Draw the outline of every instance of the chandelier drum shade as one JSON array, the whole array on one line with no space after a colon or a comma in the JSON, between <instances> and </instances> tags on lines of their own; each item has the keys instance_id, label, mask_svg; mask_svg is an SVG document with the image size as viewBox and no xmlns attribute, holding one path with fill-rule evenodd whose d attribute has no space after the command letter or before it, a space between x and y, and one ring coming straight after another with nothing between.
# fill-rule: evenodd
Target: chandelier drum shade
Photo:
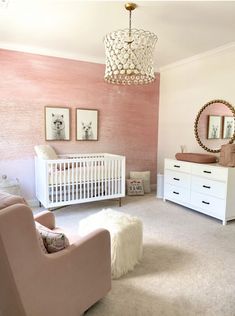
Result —
<instances>
[{"instance_id":1,"label":"chandelier drum shade","mask_svg":"<svg viewBox=\"0 0 235 316\"><path fill-rule=\"evenodd\" d=\"M136 5L131 3L124 5L129 12L129 28L127 29L111 32L104 37L106 60L106 66L104 78L106 82L116 84L147 84L153 82L155 78L153 63L153 54L157 38L155 34L148 31L133 29L131 27L131 12L135 9Z\"/></svg>"}]
</instances>

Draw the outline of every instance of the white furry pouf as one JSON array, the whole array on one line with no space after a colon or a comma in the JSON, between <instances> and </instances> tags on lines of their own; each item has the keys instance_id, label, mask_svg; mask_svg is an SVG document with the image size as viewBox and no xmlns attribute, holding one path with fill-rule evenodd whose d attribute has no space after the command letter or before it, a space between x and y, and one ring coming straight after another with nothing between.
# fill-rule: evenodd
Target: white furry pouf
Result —
<instances>
[{"instance_id":1,"label":"white furry pouf","mask_svg":"<svg viewBox=\"0 0 235 316\"><path fill-rule=\"evenodd\" d=\"M115 211L111 209L105 209L84 219L80 221L79 226L79 234L83 236L88 234L96 229L101 228L107 229L110 233L111 237L111 256L112 278L116 279L129 271L133 271L134 267L142 257L142 238L143 240L142 224L141 220L135 217L126 214L121 212Z\"/></svg>"}]
</instances>

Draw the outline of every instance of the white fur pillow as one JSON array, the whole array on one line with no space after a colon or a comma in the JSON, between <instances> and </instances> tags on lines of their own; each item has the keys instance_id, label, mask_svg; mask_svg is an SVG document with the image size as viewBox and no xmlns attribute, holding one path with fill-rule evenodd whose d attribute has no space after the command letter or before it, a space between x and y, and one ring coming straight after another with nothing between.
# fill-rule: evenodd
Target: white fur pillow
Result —
<instances>
[{"instance_id":1,"label":"white fur pillow","mask_svg":"<svg viewBox=\"0 0 235 316\"><path fill-rule=\"evenodd\" d=\"M38 145L34 147L36 153L39 158L46 160L51 160L58 159L58 157L56 153L53 148L49 145Z\"/></svg>"},{"instance_id":2,"label":"white fur pillow","mask_svg":"<svg viewBox=\"0 0 235 316\"><path fill-rule=\"evenodd\" d=\"M142 179L144 184L144 193L149 193L151 192L150 181L150 171L136 172L138 171L130 171L130 179Z\"/></svg>"}]
</instances>

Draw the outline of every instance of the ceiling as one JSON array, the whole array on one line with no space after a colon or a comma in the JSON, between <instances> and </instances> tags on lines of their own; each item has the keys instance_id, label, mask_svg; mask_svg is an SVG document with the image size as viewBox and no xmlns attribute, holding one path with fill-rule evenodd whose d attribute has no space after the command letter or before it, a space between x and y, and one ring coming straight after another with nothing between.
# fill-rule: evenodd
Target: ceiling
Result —
<instances>
[{"instance_id":1,"label":"ceiling","mask_svg":"<svg viewBox=\"0 0 235 316\"><path fill-rule=\"evenodd\" d=\"M111 31L128 27L128 13L124 8L124 1L108 1L32 0L0 0L4 2L9 1L8 5L0 6L0 48L10 49L68 58L104 63L104 53L103 38L105 34ZM185 58L208 51L235 41L235 1L136 1L138 7L133 13L132 23L133 27L151 31L158 35L158 39L154 57L156 69Z\"/></svg>"}]
</instances>

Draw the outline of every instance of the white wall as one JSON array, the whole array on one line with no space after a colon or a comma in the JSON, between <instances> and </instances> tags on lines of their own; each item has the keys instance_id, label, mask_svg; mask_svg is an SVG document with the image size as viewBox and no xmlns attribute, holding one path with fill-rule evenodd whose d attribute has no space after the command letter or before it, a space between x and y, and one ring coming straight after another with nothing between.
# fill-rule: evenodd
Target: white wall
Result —
<instances>
[{"instance_id":1,"label":"white wall","mask_svg":"<svg viewBox=\"0 0 235 316\"><path fill-rule=\"evenodd\" d=\"M186 145L187 152L202 152L206 153L198 144L194 136L194 121L198 112L203 105L209 101L215 99L223 99L235 105L235 44L231 43L225 47L209 52L202 54L181 62L161 69L160 74L160 96L158 146L158 173L163 171L164 158L174 158L176 152L180 152L180 145Z\"/></svg>"}]
</instances>

